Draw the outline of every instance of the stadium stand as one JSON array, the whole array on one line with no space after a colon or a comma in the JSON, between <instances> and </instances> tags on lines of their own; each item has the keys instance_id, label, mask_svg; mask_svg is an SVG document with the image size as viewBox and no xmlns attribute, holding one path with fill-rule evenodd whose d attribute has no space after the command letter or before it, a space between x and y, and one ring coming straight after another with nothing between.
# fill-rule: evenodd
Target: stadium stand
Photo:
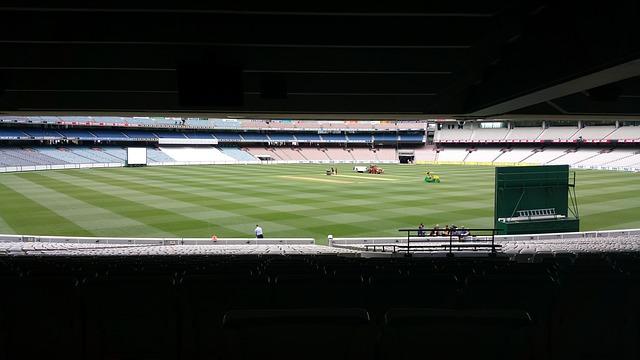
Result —
<instances>
[{"instance_id":1,"label":"stadium stand","mask_svg":"<svg viewBox=\"0 0 640 360\"><path fill-rule=\"evenodd\" d=\"M320 136L323 141L330 142L346 142L346 136L343 134L321 134Z\"/></svg>"},{"instance_id":2,"label":"stadium stand","mask_svg":"<svg viewBox=\"0 0 640 360\"><path fill-rule=\"evenodd\" d=\"M111 146L101 146L102 150L106 153L107 153L113 157L118 159L122 161L123 163L126 159L126 150L121 147Z\"/></svg>"},{"instance_id":3,"label":"stadium stand","mask_svg":"<svg viewBox=\"0 0 640 360\"><path fill-rule=\"evenodd\" d=\"M12 339L12 346L2 349L7 358L41 357L81 359L85 353L97 358L130 356L149 358L222 358L265 355L290 358L309 348L318 347L318 338L324 339L318 358L419 358L425 351L442 358L572 358L589 354L606 354L625 359L637 351L638 330L633 321L638 315L638 253L621 252L591 253L542 252L535 262L520 263L503 259L390 258L302 255L287 257L263 254L299 253L300 246L262 245L261 257L251 253L256 245L234 252L239 246L165 246L97 244L0 243L0 253L23 254L0 259L4 290L14 295L0 297L0 310L7 338ZM524 242L519 246L530 249L543 243ZM227 255L202 257L194 255L220 253L224 247ZM290 346L273 346L285 336ZM32 346L32 336L38 338L39 346ZM460 346L461 336L470 346ZM313 253L315 245L301 253ZM559 246L573 241L555 241ZM52 322L59 331L49 331ZM608 244L621 241L612 237ZM588 349L581 350L588 338ZM557 245L545 244L548 250ZM41 305L46 295L47 306ZM30 311L14 311L26 307Z\"/></svg>"},{"instance_id":4,"label":"stadium stand","mask_svg":"<svg viewBox=\"0 0 640 360\"><path fill-rule=\"evenodd\" d=\"M242 139L239 133L223 132L217 132L213 134L215 139L216 137L218 140L223 142L228 141L234 141L238 142L244 140Z\"/></svg>"},{"instance_id":5,"label":"stadium stand","mask_svg":"<svg viewBox=\"0 0 640 360\"><path fill-rule=\"evenodd\" d=\"M138 139L142 140L149 139L155 139L159 136L154 133L149 131L131 130L126 130L122 132L129 138L132 139Z\"/></svg>"},{"instance_id":6,"label":"stadium stand","mask_svg":"<svg viewBox=\"0 0 640 360\"><path fill-rule=\"evenodd\" d=\"M472 136L471 135L470 140L479 141L497 141L504 140L510 130L506 128L499 128L497 129L474 129Z\"/></svg>"},{"instance_id":7,"label":"stadium stand","mask_svg":"<svg viewBox=\"0 0 640 360\"><path fill-rule=\"evenodd\" d=\"M398 137L394 134L374 134L373 138L375 143L394 142L394 143L398 141Z\"/></svg>"},{"instance_id":8,"label":"stadium stand","mask_svg":"<svg viewBox=\"0 0 640 360\"><path fill-rule=\"evenodd\" d=\"M295 141L294 135L293 134L283 133L270 133L272 134L268 134L268 138L272 141L286 142L290 142Z\"/></svg>"},{"instance_id":9,"label":"stadium stand","mask_svg":"<svg viewBox=\"0 0 640 360\"><path fill-rule=\"evenodd\" d=\"M316 134L306 133L299 133L295 134L295 136L298 141L305 142L319 142L323 139L321 139L319 134L315 133Z\"/></svg>"},{"instance_id":10,"label":"stadium stand","mask_svg":"<svg viewBox=\"0 0 640 360\"><path fill-rule=\"evenodd\" d=\"M213 139L213 134L204 132L196 132L194 133L185 133L184 135L189 139Z\"/></svg>"},{"instance_id":11,"label":"stadium stand","mask_svg":"<svg viewBox=\"0 0 640 360\"><path fill-rule=\"evenodd\" d=\"M184 133L172 132L162 131L164 132L157 132L157 137L162 138L172 138L185 139L187 138Z\"/></svg>"},{"instance_id":12,"label":"stadium stand","mask_svg":"<svg viewBox=\"0 0 640 360\"><path fill-rule=\"evenodd\" d=\"M379 148L375 150L375 154L376 158L380 161L394 161L398 160L397 154L395 149L385 148Z\"/></svg>"},{"instance_id":13,"label":"stadium stand","mask_svg":"<svg viewBox=\"0 0 640 360\"><path fill-rule=\"evenodd\" d=\"M588 159L586 159L578 165L583 166L591 167L606 166L620 160L633 156L634 152L633 150L619 149L608 149L606 150L602 150L598 155Z\"/></svg>"},{"instance_id":14,"label":"stadium stand","mask_svg":"<svg viewBox=\"0 0 640 360\"><path fill-rule=\"evenodd\" d=\"M587 126L589 127L584 127L578 130L570 139L572 140L576 140L580 138L584 140L601 140L613 133L617 129L613 126Z\"/></svg>"},{"instance_id":15,"label":"stadium stand","mask_svg":"<svg viewBox=\"0 0 640 360\"><path fill-rule=\"evenodd\" d=\"M176 161L181 162L231 162L235 160L232 157L224 154L218 148L205 146L201 147L165 147L161 146L160 150Z\"/></svg>"},{"instance_id":16,"label":"stadium stand","mask_svg":"<svg viewBox=\"0 0 640 360\"><path fill-rule=\"evenodd\" d=\"M517 127L510 130L506 136L504 140L515 140L532 141L538 139L542 131L541 127Z\"/></svg>"},{"instance_id":17,"label":"stadium stand","mask_svg":"<svg viewBox=\"0 0 640 360\"><path fill-rule=\"evenodd\" d=\"M68 150L82 157L86 158L95 163L110 163L121 162L120 159L113 156L108 153L102 151L102 149L98 148L74 147L69 147Z\"/></svg>"},{"instance_id":18,"label":"stadium stand","mask_svg":"<svg viewBox=\"0 0 640 360\"><path fill-rule=\"evenodd\" d=\"M21 130L9 128L0 128L0 139L14 139L25 138L29 136Z\"/></svg>"},{"instance_id":19,"label":"stadium stand","mask_svg":"<svg viewBox=\"0 0 640 360\"><path fill-rule=\"evenodd\" d=\"M436 131L434 137L434 141L437 142L460 141L465 141L470 140L474 130L468 129L444 129Z\"/></svg>"},{"instance_id":20,"label":"stadium stand","mask_svg":"<svg viewBox=\"0 0 640 360\"><path fill-rule=\"evenodd\" d=\"M468 153L467 149L463 148L441 148L438 155L438 161L449 162L460 162L464 161Z\"/></svg>"},{"instance_id":21,"label":"stadium stand","mask_svg":"<svg viewBox=\"0 0 640 360\"><path fill-rule=\"evenodd\" d=\"M276 148L277 152L284 158L286 158L289 160L306 160L306 159L303 155L299 149L290 148L286 147L278 147L280 148Z\"/></svg>"},{"instance_id":22,"label":"stadium stand","mask_svg":"<svg viewBox=\"0 0 640 360\"><path fill-rule=\"evenodd\" d=\"M556 140L554 141L563 140L567 140L571 138L578 130L578 128L574 126L561 126L559 127L550 127L543 130L538 137L537 140Z\"/></svg>"},{"instance_id":23,"label":"stadium stand","mask_svg":"<svg viewBox=\"0 0 640 360\"><path fill-rule=\"evenodd\" d=\"M349 151L354 161L373 162L377 160L377 159L374 152L367 148L353 148Z\"/></svg>"},{"instance_id":24,"label":"stadium stand","mask_svg":"<svg viewBox=\"0 0 640 360\"><path fill-rule=\"evenodd\" d=\"M262 147L245 147L241 149L243 150L241 151L245 151L255 158L258 159L259 156L262 156L267 155L272 156L272 155L266 148Z\"/></svg>"},{"instance_id":25,"label":"stadium stand","mask_svg":"<svg viewBox=\"0 0 640 360\"><path fill-rule=\"evenodd\" d=\"M495 161L502 153L500 148L495 148L479 148L469 153L469 154L465 160L467 162L479 162L483 163Z\"/></svg>"},{"instance_id":26,"label":"stadium stand","mask_svg":"<svg viewBox=\"0 0 640 360\"><path fill-rule=\"evenodd\" d=\"M331 160L338 161L353 161L354 158L351 155L346 149L340 148L327 148L326 150L326 154Z\"/></svg>"},{"instance_id":27,"label":"stadium stand","mask_svg":"<svg viewBox=\"0 0 640 360\"><path fill-rule=\"evenodd\" d=\"M280 158L284 160L291 161L298 160L302 157L298 153L294 153L290 148L282 147L272 147L274 148L270 148L273 152L277 153Z\"/></svg>"},{"instance_id":28,"label":"stadium stand","mask_svg":"<svg viewBox=\"0 0 640 360\"><path fill-rule=\"evenodd\" d=\"M398 136L398 141L404 142L417 143L422 143L424 140L424 136L420 134L403 134Z\"/></svg>"},{"instance_id":29,"label":"stadium stand","mask_svg":"<svg viewBox=\"0 0 640 360\"><path fill-rule=\"evenodd\" d=\"M37 128L29 128L22 131L26 133L26 134L32 137L37 138L61 138L62 136L61 134L54 130L49 129Z\"/></svg>"},{"instance_id":30,"label":"stadium stand","mask_svg":"<svg viewBox=\"0 0 640 360\"><path fill-rule=\"evenodd\" d=\"M57 132L67 139L73 139L93 141L97 139L96 136L89 131L88 130L74 129L59 129L61 130L57 130Z\"/></svg>"},{"instance_id":31,"label":"stadium stand","mask_svg":"<svg viewBox=\"0 0 640 360\"><path fill-rule=\"evenodd\" d=\"M533 154L527 158L524 162L531 164L536 164L543 165L558 159L566 154L566 149L546 148L541 148L534 150Z\"/></svg>"},{"instance_id":32,"label":"stadium stand","mask_svg":"<svg viewBox=\"0 0 640 360\"><path fill-rule=\"evenodd\" d=\"M171 157L167 154L159 149L159 148L154 147L150 147L148 148L147 149L147 158L149 162L154 163L166 163L175 162L176 160ZM126 155L123 150L123 156L127 156Z\"/></svg>"},{"instance_id":33,"label":"stadium stand","mask_svg":"<svg viewBox=\"0 0 640 360\"><path fill-rule=\"evenodd\" d=\"M623 167L621 168L631 167L640 168L640 151L635 151L634 150L633 155L624 157L620 159L618 159L606 164L607 166L612 167Z\"/></svg>"},{"instance_id":34,"label":"stadium stand","mask_svg":"<svg viewBox=\"0 0 640 360\"><path fill-rule=\"evenodd\" d=\"M55 163L55 160L50 162L50 158L45 156L42 158L38 159L30 157L28 153L24 150L20 149L8 148L0 149L0 164L7 166L34 165L38 164L41 161L48 163Z\"/></svg>"},{"instance_id":35,"label":"stadium stand","mask_svg":"<svg viewBox=\"0 0 640 360\"><path fill-rule=\"evenodd\" d=\"M286 155L288 154L282 153L279 149L281 148L271 147L265 147L264 149L268 155L269 154L270 154L272 159L277 160L281 160L285 161L292 160Z\"/></svg>"},{"instance_id":36,"label":"stadium stand","mask_svg":"<svg viewBox=\"0 0 640 360\"><path fill-rule=\"evenodd\" d=\"M61 163L76 164L80 164L93 163L97 162L82 156L81 156L65 148L57 148L41 147L36 150L49 157L55 158L61 161Z\"/></svg>"},{"instance_id":37,"label":"stadium stand","mask_svg":"<svg viewBox=\"0 0 640 360\"><path fill-rule=\"evenodd\" d=\"M306 159L314 161L324 161L331 160L326 154L326 149L314 148L302 148L301 153Z\"/></svg>"},{"instance_id":38,"label":"stadium stand","mask_svg":"<svg viewBox=\"0 0 640 360\"><path fill-rule=\"evenodd\" d=\"M545 164L554 165L566 164L569 165L575 165L580 164L585 161L595 157L600 153L600 149L571 149L566 151L566 154L558 158L548 162Z\"/></svg>"},{"instance_id":39,"label":"stadium stand","mask_svg":"<svg viewBox=\"0 0 640 360\"><path fill-rule=\"evenodd\" d=\"M240 161L257 161L257 159L247 152L235 147L220 147L219 149L223 154L233 158L234 159Z\"/></svg>"},{"instance_id":40,"label":"stadium stand","mask_svg":"<svg viewBox=\"0 0 640 360\"><path fill-rule=\"evenodd\" d=\"M416 149L415 152L415 160L418 161L435 161L437 160L437 156L438 154L436 150L436 147L432 145L427 145L422 148Z\"/></svg>"},{"instance_id":41,"label":"stadium stand","mask_svg":"<svg viewBox=\"0 0 640 360\"><path fill-rule=\"evenodd\" d=\"M0 155L3 155L0 159L0 165L10 167L28 165L33 165L35 164L31 161L27 161L23 159L17 158L8 153L3 150L0 150Z\"/></svg>"},{"instance_id":42,"label":"stadium stand","mask_svg":"<svg viewBox=\"0 0 640 360\"><path fill-rule=\"evenodd\" d=\"M603 138L609 140L615 139L618 140L640 140L640 126L625 126L618 128L613 132Z\"/></svg>"},{"instance_id":43,"label":"stadium stand","mask_svg":"<svg viewBox=\"0 0 640 360\"><path fill-rule=\"evenodd\" d=\"M105 140L119 141L126 140L124 141L131 139L122 132L114 130L94 129L90 131L97 136L99 138Z\"/></svg>"},{"instance_id":44,"label":"stadium stand","mask_svg":"<svg viewBox=\"0 0 640 360\"><path fill-rule=\"evenodd\" d=\"M534 154L534 148L530 147L519 147L517 148L504 149L503 154L499 156L496 160L497 162L508 163L513 163L528 162L527 159Z\"/></svg>"},{"instance_id":45,"label":"stadium stand","mask_svg":"<svg viewBox=\"0 0 640 360\"><path fill-rule=\"evenodd\" d=\"M584 143L591 142L618 140L624 143L635 141L638 134L635 126L589 126L581 128L570 126L533 127L499 128L473 128L474 124L463 129L443 128L434 132L435 144L449 142L505 142L505 147L467 146L463 149L442 144L434 151L435 147L411 147L424 141L424 135L412 133L360 133L354 132L321 134L308 132L220 132L173 132L168 130L148 131L134 129L86 128L70 127L52 130L29 127L22 129L5 128L0 131L0 139L11 140L23 141L25 136L46 136L53 141L53 136L58 136L58 146L69 149L71 154L62 153L58 150L45 155L41 161L30 159L18 149L16 153L8 154L2 166L26 166L64 164L119 163L124 164L126 156L123 148L115 147L118 154L111 153L105 142L113 143L156 140L160 137L180 139L215 139L230 145L232 156L208 157L209 161L254 161L256 153L239 149L242 142L327 142L343 144L374 141L388 143L403 142L407 151L414 151L414 160L431 162L435 161L450 162L480 163L566 164L576 167L630 170L637 168L637 162L633 155L637 149L619 144L606 147L584 147L588 144L535 148L519 146L511 143L552 141L558 143L570 141L577 142L581 135ZM254 150L277 161L350 161L359 162L398 161L395 150L382 147L374 151L351 146L346 152L343 148L325 147L315 149L274 147L256 147ZM283 129L286 125L291 129L298 129L303 125L296 122L268 122L270 129ZM347 123L333 122L311 122L311 128L316 125L337 131ZM167 163L177 161L169 154L157 154L150 162ZM171 119L165 123L186 130L190 125L182 124L180 119ZM122 124L123 118L110 117L102 120L109 124ZM70 140L77 142L90 141L94 146L66 144ZM55 122L58 117L38 117L39 121ZM393 123L382 123L375 129L394 128ZM364 130L373 129L366 124L349 125ZM147 124L154 124L155 119L142 119ZM31 146L36 149L46 148L39 144ZM255 127L262 122L250 122ZM407 128L412 129L414 125L410 123ZM117 144L123 147L127 144Z\"/></svg>"},{"instance_id":46,"label":"stadium stand","mask_svg":"<svg viewBox=\"0 0 640 360\"><path fill-rule=\"evenodd\" d=\"M372 135L368 134L359 134L351 133L346 135L347 136L347 140L348 142L369 143L373 141Z\"/></svg>"},{"instance_id":47,"label":"stadium stand","mask_svg":"<svg viewBox=\"0 0 640 360\"><path fill-rule=\"evenodd\" d=\"M269 139L266 134L259 133L243 132L244 133L240 133L240 136L246 141L263 142L267 142L270 140Z\"/></svg>"},{"instance_id":48,"label":"stadium stand","mask_svg":"<svg viewBox=\"0 0 640 360\"><path fill-rule=\"evenodd\" d=\"M581 128L570 126L551 126L545 129L541 127L518 127L511 129L504 128L494 129L473 129L469 128L461 129L442 129L435 132L434 139L435 143L446 142L533 142L543 141L564 142L581 140L586 141L594 141L617 140L636 141L640 140L640 131L638 126L622 126L618 128L611 126L589 126Z\"/></svg>"}]
</instances>

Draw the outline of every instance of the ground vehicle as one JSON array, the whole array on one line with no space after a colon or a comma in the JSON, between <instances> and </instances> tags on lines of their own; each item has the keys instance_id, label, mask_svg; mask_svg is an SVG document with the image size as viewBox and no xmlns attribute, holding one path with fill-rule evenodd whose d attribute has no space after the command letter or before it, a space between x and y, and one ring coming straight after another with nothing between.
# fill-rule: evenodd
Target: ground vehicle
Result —
<instances>
[{"instance_id":1,"label":"ground vehicle","mask_svg":"<svg viewBox=\"0 0 640 360\"><path fill-rule=\"evenodd\" d=\"M384 173L384 169L381 168L376 165L370 165L368 169L368 173L373 174L382 174Z\"/></svg>"}]
</instances>

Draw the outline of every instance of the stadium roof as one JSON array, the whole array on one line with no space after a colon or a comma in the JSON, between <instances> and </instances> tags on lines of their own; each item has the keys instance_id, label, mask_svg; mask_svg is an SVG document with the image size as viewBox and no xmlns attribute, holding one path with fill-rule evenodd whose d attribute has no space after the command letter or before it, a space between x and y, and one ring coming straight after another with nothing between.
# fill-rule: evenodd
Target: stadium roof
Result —
<instances>
[{"instance_id":1,"label":"stadium roof","mask_svg":"<svg viewBox=\"0 0 640 360\"><path fill-rule=\"evenodd\" d=\"M599 2L521 1L427 2L367 2L366 7L353 3L298 2L283 6L267 1L252 5L238 1L197 2L192 0L177 2L158 1L140 6L131 1L113 1L70 8L44 1L5 0L0 7L0 20L4 29L0 35L0 114L170 114L190 116L198 114L282 118L379 118L414 119L437 117L477 118L507 116L514 119L550 115L565 118L640 116L640 27L636 26L640 8L635 0Z\"/></svg>"}]
</instances>

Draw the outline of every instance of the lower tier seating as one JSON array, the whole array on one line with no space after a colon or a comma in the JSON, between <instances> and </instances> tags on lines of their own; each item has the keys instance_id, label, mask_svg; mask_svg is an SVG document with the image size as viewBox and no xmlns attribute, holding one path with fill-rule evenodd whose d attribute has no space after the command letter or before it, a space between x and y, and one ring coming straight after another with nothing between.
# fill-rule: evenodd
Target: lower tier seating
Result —
<instances>
[{"instance_id":1,"label":"lower tier seating","mask_svg":"<svg viewBox=\"0 0 640 360\"><path fill-rule=\"evenodd\" d=\"M151 358L155 359L206 358L244 359L265 356L272 358L350 359L475 358L510 359L533 359L636 358L639 348L640 256L636 253L560 255L534 263L514 263L503 259L393 258L360 258L333 256L217 256L100 257L0 256L0 284L5 295L0 300L0 359L49 358L81 359L90 358Z\"/></svg>"}]
</instances>

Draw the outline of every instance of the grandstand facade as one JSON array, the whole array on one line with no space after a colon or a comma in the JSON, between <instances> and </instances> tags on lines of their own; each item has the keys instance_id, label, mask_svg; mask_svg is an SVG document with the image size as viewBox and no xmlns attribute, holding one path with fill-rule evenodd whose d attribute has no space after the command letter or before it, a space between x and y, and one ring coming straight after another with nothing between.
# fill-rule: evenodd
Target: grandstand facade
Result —
<instances>
[{"instance_id":1,"label":"grandstand facade","mask_svg":"<svg viewBox=\"0 0 640 360\"><path fill-rule=\"evenodd\" d=\"M634 123L625 126L615 125L592 125L584 126L577 120L573 126L549 126L543 122L538 126L518 126L508 123L502 128L480 128L478 123L471 123L466 126L442 126L434 132L433 146L427 146L425 150L416 153L417 162L451 164L528 165L569 165L576 168L633 171L640 169L640 126Z\"/></svg>"},{"instance_id":2,"label":"grandstand facade","mask_svg":"<svg viewBox=\"0 0 640 360\"><path fill-rule=\"evenodd\" d=\"M126 163L126 146L144 146L148 148L148 165L195 164L272 163L323 163L378 162L383 163L406 162L451 164L518 165L553 165L566 164L576 168L634 171L640 169L640 128L637 124L585 125L577 121L573 125L554 126L544 122L537 126L517 126L507 122L500 128L482 128L479 121L458 127L457 122L435 121L413 122L343 122L209 119L84 117L1 117L0 122L0 171L17 171L74 165L86 167L95 166L121 166Z\"/></svg>"},{"instance_id":3,"label":"grandstand facade","mask_svg":"<svg viewBox=\"0 0 640 360\"><path fill-rule=\"evenodd\" d=\"M417 148L423 147L426 141L426 123L372 124L363 127L361 123L337 122L322 123L313 121L308 123L249 120L177 119L66 117L0 117L0 150L4 156L0 160L0 167L5 171L16 171L75 165L86 167L97 166L121 166L126 163L126 146L144 146L148 148L147 154L149 165L258 163L265 162L287 163L292 162L323 163L372 162L391 163L399 161L398 150L403 148L411 153Z\"/></svg>"}]
</instances>

